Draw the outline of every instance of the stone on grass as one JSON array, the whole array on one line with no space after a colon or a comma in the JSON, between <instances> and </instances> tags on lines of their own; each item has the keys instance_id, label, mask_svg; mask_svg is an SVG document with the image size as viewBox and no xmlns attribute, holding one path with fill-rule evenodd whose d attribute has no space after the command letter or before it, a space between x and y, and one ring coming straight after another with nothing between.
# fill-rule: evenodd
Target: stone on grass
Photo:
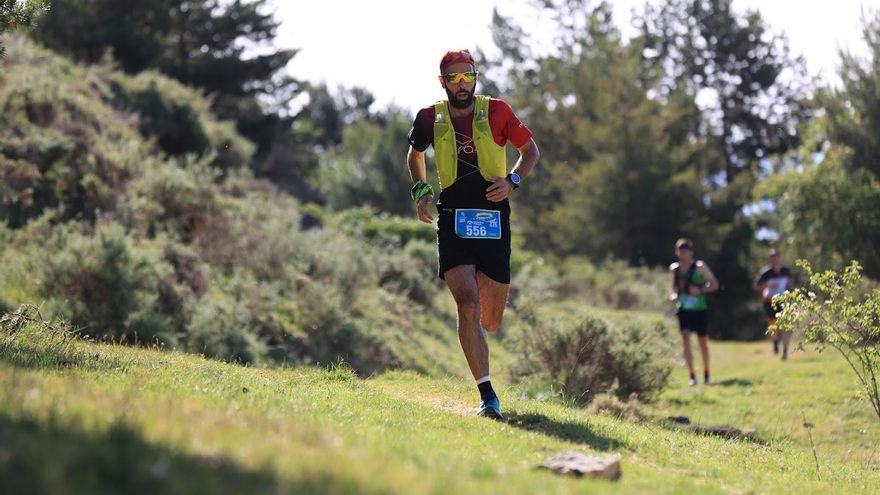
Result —
<instances>
[{"instance_id":1,"label":"stone on grass","mask_svg":"<svg viewBox=\"0 0 880 495\"><path fill-rule=\"evenodd\" d=\"M620 478L621 474L621 465L620 467L621 456L617 454L601 458L593 457L574 451L566 451L558 454L537 467L551 470L559 474L570 474L578 477L585 476L601 479L616 480Z\"/></svg>"}]
</instances>

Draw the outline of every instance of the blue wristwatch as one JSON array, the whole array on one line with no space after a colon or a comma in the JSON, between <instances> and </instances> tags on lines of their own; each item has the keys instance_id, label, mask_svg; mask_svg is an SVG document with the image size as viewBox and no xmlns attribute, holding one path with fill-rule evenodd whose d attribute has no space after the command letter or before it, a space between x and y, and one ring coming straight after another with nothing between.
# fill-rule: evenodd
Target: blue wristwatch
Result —
<instances>
[{"instance_id":1,"label":"blue wristwatch","mask_svg":"<svg viewBox=\"0 0 880 495\"><path fill-rule=\"evenodd\" d=\"M507 179L511 182L514 188L514 189L518 188L521 182L521 177L516 172L512 172L507 175Z\"/></svg>"}]
</instances>

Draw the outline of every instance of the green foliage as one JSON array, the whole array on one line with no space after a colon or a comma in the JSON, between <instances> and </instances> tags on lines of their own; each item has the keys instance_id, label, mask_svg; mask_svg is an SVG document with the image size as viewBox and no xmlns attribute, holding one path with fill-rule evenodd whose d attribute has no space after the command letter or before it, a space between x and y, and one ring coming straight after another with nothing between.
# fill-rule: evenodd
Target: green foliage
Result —
<instances>
[{"instance_id":1,"label":"green foliage","mask_svg":"<svg viewBox=\"0 0 880 495\"><path fill-rule=\"evenodd\" d=\"M565 302L581 306L661 313L669 310L669 305L663 295L668 292L669 276L666 270L650 268L645 266L633 267L621 260L608 259L597 265L585 257L571 256L561 259L545 259L534 253L520 251L516 259L512 261L514 279L511 285L511 303L516 306L534 301L547 302Z\"/></svg>"},{"instance_id":2,"label":"green foliage","mask_svg":"<svg viewBox=\"0 0 880 495\"><path fill-rule=\"evenodd\" d=\"M546 317L528 308L520 313L521 323L511 336L511 343L517 358L510 370L515 377L541 381L559 388L566 397L583 404L589 403L596 394L611 393L623 400L628 400L632 394L650 400L665 387L671 368L671 350L665 325L660 320L650 325L631 320L612 324L604 319L586 312L579 312L567 317L558 316Z\"/></svg>"},{"instance_id":3,"label":"green foliage","mask_svg":"<svg viewBox=\"0 0 880 495\"><path fill-rule=\"evenodd\" d=\"M238 299L227 293L221 292L215 295L210 294L200 300L194 308L192 316L186 330L186 348L210 357L251 364L262 364L267 354L267 346L259 334L259 322L254 321L255 312L248 308L246 299Z\"/></svg>"},{"instance_id":4,"label":"green foliage","mask_svg":"<svg viewBox=\"0 0 880 495\"><path fill-rule=\"evenodd\" d=\"M9 226L18 227L48 210L54 210L59 219L95 218L99 212L116 212L126 215L140 207L149 209L150 205L133 205L126 189L133 184L153 189L136 193L144 193L164 207L170 206L167 191L157 191L157 181L164 180L166 189L205 188L217 177L203 170L202 162L229 174L245 166L254 146L234 131L232 123L219 121L211 114L207 100L196 92L154 73L147 73L134 77L124 76L104 66L80 67L16 37L14 52L4 60L4 69L0 74L0 103L6 109L0 117L0 212L0 216ZM192 179L183 182L182 172L160 179L174 170L166 167L165 158L147 139L156 141L166 153L188 153L178 158L186 168L198 169ZM201 136L201 144L194 148L175 147L175 138ZM177 197L177 202L205 204L201 196L193 198ZM199 213L165 208L168 214ZM140 113L136 120L130 112Z\"/></svg>"},{"instance_id":5,"label":"green foliage","mask_svg":"<svg viewBox=\"0 0 880 495\"><path fill-rule=\"evenodd\" d=\"M878 93L880 89L880 9L864 12L862 31L862 38L868 49L868 58L864 59L852 53L841 52L840 77L843 85L839 88L829 89L819 93L819 103L826 109L828 116L828 136L830 141L849 150L845 161L850 171L865 170L876 178L880 178L880 97Z\"/></svg>"},{"instance_id":6,"label":"green foliage","mask_svg":"<svg viewBox=\"0 0 880 495\"><path fill-rule=\"evenodd\" d=\"M729 184L742 172L755 171L760 158L784 152L797 144L796 124L809 117L809 110L803 106L803 98L807 96L806 71L803 59L792 58L784 35L774 34L756 10L740 14L733 10L731 0L671 0L658 5L649 4L638 22L642 37L644 62L649 70L660 74L657 90L665 94L678 88L695 97L702 90L716 99L704 111L700 134L715 136L725 182Z\"/></svg>"},{"instance_id":7,"label":"green foliage","mask_svg":"<svg viewBox=\"0 0 880 495\"><path fill-rule=\"evenodd\" d=\"M871 405L880 421L880 319L880 288L865 289L861 282L861 266L856 262L851 263L841 274L833 271L814 272L809 262L800 259L797 264L804 270L809 278L809 284L777 297L783 309L777 318L776 331L803 331L804 342L817 344L820 349L830 346L842 354L858 378Z\"/></svg>"},{"instance_id":8,"label":"green foliage","mask_svg":"<svg viewBox=\"0 0 880 495\"><path fill-rule=\"evenodd\" d=\"M779 233L782 242L795 256L809 259L816 267L840 269L850 260L858 260L868 277L880 278L880 258L876 255L880 242L880 147L880 96L880 13L876 13L865 21L863 36L869 50L867 60L846 53L842 54L841 79L843 83L839 89L825 89L819 92L816 102L828 112L802 131L805 144L786 157L775 174L771 175L756 191L756 199L771 200L775 208L757 219Z\"/></svg>"},{"instance_id":9,"label":"green foliage","mask_svg":"<svg viewBox=\"0 0 880 495\"><path fill-rule=\"evenodd\" d=\"M280 77L278 73L296 53L291 50L277 50L255 57L242 57L246 47L270 47L279 23L266 10L266 0L222 2L217 0L182 2L170 0L149 0L131 4L114 0L99 0L88 2L69 0L54 0L50 11L35 33L37 39L47 47L87 63L97 63L109 50L127 73L134 74L154 67L184 83L224 95L238 96L270 93L275 90L282 91L292 83Z\"/></svg>"},{"instance_id":10,"label":"green foliage","mask_svg":"<svg viewBox=\"0 0 880 495\"><path fill-rule=\"evenodd\" d=\"M140 125L159 138L160 144L171 153L202 152L206 144L225 139L230 141L230 156L251 158L249 165L257 175L270 178L287 190L307 199L316 199L314 190L306 185L306 179L316 162L310 146L293 131L290 104L301 90L301 85L283 71L297 51L278 48L273 44L278 26L267 0L202 0L182 2L171 0L146 0L133 3L116 0L55 0L51 10L35 33L36 39L49 48L88 64L98 63L110 54L126 73L133 74L154 70L211 95L211 106L219 121L235 121L235 130L256 145L255 152L242 148L231 127L199 126L188 106L171 91L140 83L123 89L124 99L144 117ZM223 169L242 164L224 158L226 146L221 144L218 158ZM142 83L151 83L154 76L144 76Z\"/></svg>"},{"instance_id":11,"label":"green foliage","mask_svg":"<svg viewBox=\"0 0 880 495\"><path fill-rule=\"evenodd\" d=\"M130 77L115 72L109 81L117 99L116 106L138 115L139 130L144 135L155 139L160 148L170 155L199 154L213 154L212 164L221 170L234 169L246 166L254 152L254 145L238 135L232 122L219 122L210 112L209 100L181 84L162 76L158 72L146 71Z\"/></svg>"},{"instance_id":12,"label":"green foliage","mask_svg":"<svg viewBox=\"0 0 880 495\"><path fill-rule=\"evenodd\" d=\"M880 243L880 180L865 169L850 171L842 166L832 150L821 163L807 163L797 169L787 171L770 177L756 191L761 197L774 198L776 207L769 215L769 225L779 233L783 245L796 256L812 260L815 265L822 267L841 268L848 260L855 259L862 263L870 277L880 276L880 260L877 256L877 247Z\"/></svg>"},{"instance_id":13,"label":"green foliage","mask_svg":"<svg viewBox=\"0 0 880 495\"><path fill-rule=\"evenodd\" d=\"M41 248L33 251L31 263L37 270L39 296L49 300L48 305L69 318L73 326L81 333L99 337L169 343L176 342L176 329L171 325L173 317L185 311L186 299L176 287L177 282L173 267L163 256L157 243L134 243L120 224L102 222L97 225L94 235L85 235L70 228L56 228Z\"/></svg>"},{"instance_id":14,"label":"green foliage","mask_svg":"<svg viewBox=\"0 0 880 495\"><path fill-rule=\"evenodd\" d=\"M0 0L0 36L8 31L19 28L27 28L32 27L37 19L49 9L49 0ZM5 49L0 41L0 59L5 55Z\"/></svg>"},{"instance_id":15,"label":"green foliage","mask_svg":"<svg viewBox=\"0 0 880 495\"><path fill-rule=\"evenodd\" d=\"M401 158L401 143L406 142L411 120L400 110L393 108L383 115L356 121L345 127L340 151L330 151L325 156L317 178L322 192L333 209L339 210L362 206L371 206L381 211L399 215L413 215L414 207L410 198L411 181Z\"/></svg>"},{"instance_id":16,"label":"green foliage","mask_svg":"<svg viewBox=\"0 0 880 495\"><path fill-rule=\"evenodd\" d=\"M374 208L368 207L350 208L332 215L325 219L327 226L372 241L377 245L395 248L401 248L413 241L420 241L432 243L436 242L436 236L435 227L417 221L413 218L404 218L377 212Z\"/></svg>"},{"instance_id":17,"label":"green foliage","mask_svg":"<svg viewBox=\"0 0 880 495\"><path fill-rule=\"evenodd\" d=\"M646 87L651 78L640 65L641 46L625 44L612 20L610 6L604 2L595 7L584 1L568 2L545 2L537 13L559 23L555 49L547 53L532 52L525 29L496 14L492 31L506 61L492 61L489 73L502 73L494 81L503 86L502 94L531 129L542 152L541 164L514 197L516 216L529 246L538 251L549 251L558 256L577 254L600 260L613 256L635 264L668 264L671 242L685 234L698 239L709 236L702 199L706 189L701 180L705 144L691 133L699 117L695 104L677 93L664 100L650 97Z\"/></svg>"}]
</instances>

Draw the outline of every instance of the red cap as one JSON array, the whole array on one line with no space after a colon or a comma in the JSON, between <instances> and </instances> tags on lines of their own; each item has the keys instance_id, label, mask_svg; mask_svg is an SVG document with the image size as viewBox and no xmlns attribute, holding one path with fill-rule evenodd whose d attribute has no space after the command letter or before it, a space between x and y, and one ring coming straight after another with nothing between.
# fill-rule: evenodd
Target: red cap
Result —
<instances>
[{"instance_id":1,"label":"red cap","mask_svg":"<svg viewBox=\"0 0 880 495\"><path fill-rule=\"evenodd\" d=\"M446 68L451 65L458 63L468 63L475 67L475 62L471 54L467 49L447 51L442 58L440 62L440 70L441 74L445 73Z\"/></svg>"}]
</instances>

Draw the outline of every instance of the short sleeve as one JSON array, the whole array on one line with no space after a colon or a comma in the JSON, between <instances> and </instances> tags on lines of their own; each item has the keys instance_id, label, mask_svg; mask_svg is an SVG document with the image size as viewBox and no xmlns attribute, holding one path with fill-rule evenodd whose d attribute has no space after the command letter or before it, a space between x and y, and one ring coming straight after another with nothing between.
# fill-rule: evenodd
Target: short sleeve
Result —
<instances>
[{"instance_id":1,"label":"short sleeve","mask_svg":"<svg viewBox=\"0 0 880 495\"><path fill-rule=\"evenodd\" d=\"M753 285L757 285L765 283L769 278L771 269L770 268L767 268L763 269L758 277L755 281Z\"/></svg>"},{"instance_id":2,"label":"short sleeve","mask_svg":"<svg viewBox=\"0 0 880 495\"><path fill-rule=\"evenodd\" d=\"M502 100L495 100L499 102L500 130L501 135L516 148L520 148L528 143L532 136L531 130L523 124L508 103Z\"/></svg>"},{"instance_id":3,"label":"short sleeve","mask_svg":"<svg viewBox=\"0 0 880 495\"><path fill-rule=\"evenodd\" d=\"M414 121L408 137L409 144L416 150L423 153L433 142L433 129L434 111L433 107L428 107L422 109L418 112Z\"/></svg>"}]
</instances>

